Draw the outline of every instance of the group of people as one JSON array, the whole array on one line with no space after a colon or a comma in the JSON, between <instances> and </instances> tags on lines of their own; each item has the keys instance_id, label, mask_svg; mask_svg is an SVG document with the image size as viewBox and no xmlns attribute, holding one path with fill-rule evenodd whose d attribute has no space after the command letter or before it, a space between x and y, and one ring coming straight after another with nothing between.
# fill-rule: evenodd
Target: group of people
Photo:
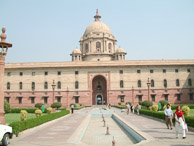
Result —
<instances>
[{"instance_id":1,"label":"group of people","mask_svg":"<svg viewBox=\"0 0 194 146\"><path fill-rule=\"evenodd\" d=\"M167 106L165 110L164 109L166 123L167 127L167 129L171 129L172 131L173 127L172 119L175 118L175 122L176 138L180 137L179 136L179 132L182 132L182 138L185 139L186 137L186 132L187 126L185 120L183 111L181 111L181 109L179 105L176 108L176 110L174 114L173 113L173 112L170 107L170 104L167 104Z\"/></svg>"},{"instance_id":2,"label":"group of people","mask_svg":"<svg viewBox=\"0 0 194 146\"><path fill-rule=\"evenodd\" d=\"M136 108L138 116L139 114L140 107L138 103L136 106L136 107L132 104L130 106L129 103L126 104L127 114L129 114L129 110L131 110L131 113L134 113L135 109Z\"/></svg>"}]
</instances>

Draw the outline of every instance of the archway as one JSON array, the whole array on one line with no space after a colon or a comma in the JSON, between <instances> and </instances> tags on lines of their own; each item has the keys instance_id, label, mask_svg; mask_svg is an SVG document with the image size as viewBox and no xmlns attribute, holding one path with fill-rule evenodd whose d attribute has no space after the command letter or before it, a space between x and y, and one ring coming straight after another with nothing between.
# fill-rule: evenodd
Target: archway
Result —
<instances>
[{"instance_id":1,"label":"archway","mask_svg":"<svg viewBox=\"0 0 194 146\"><path fill-rule=\"evenodd\" d=\"M92 103L93 105L97 105L106 104L107 102L107 85L106 80L103 76L99 75L95 77L94 77L92 81L92 91L93 89L92 98Z\"/></svg>"}]
</instances>

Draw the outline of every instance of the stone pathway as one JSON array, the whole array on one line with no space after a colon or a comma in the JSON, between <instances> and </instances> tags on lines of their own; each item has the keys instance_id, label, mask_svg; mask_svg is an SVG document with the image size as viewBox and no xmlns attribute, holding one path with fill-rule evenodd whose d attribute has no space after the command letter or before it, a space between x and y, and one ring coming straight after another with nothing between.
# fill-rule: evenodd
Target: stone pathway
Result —
<instances>
[{"instance_id":1,"label":"stone pathway","mask_svg":"<svg viewBox=\"0 0 194 146\"><path fill-rule=\"evenodd\" d=\"M91 113L88 113L88 111L94 111L94 112L98 109L96 108L88 108L82 109L82 114L80 111L76 111L72 116L71 114L66 116L44 124L32 129L28 130L24 132L18 137L11 140L10 146L66 146L76 146L78 145L83 146L87 146L91 145L91 142L96 143L95 146L102 146L104 141L105 146L112 146L111 138L112 140L112 135L110 135L110 138L105 137L105 131L99 132L100 128L106 128L101 126L99 129L99 124L102 124L101 119L92 118L89 124L87 130L86 126L90 119ZM194 132L187 132L187 139L181 139L181 134L179 139L175 139L175 131L166 129L164 122L157 121L144 116L140 116L133 114L126 115L126 113L116 113L120 117L133 128L139 132L146 135L150 138L144 142L135 145L147 146L194 146ZM115 137L116 145L123 146L127 144L122 143L118 142L123 139L128 141L127 145L134 145L130 141L128 137L124 136L119 136L121 132L116 130L114 135L119 135ZM117 127L110 120L111 127ZM108 111L114 110L118 111L119 109L113 108ZM80 141L80 135L83 136L82 141ZM83 130L86 130L85 134L84 134Z\"/></svg>"}]
</instances>

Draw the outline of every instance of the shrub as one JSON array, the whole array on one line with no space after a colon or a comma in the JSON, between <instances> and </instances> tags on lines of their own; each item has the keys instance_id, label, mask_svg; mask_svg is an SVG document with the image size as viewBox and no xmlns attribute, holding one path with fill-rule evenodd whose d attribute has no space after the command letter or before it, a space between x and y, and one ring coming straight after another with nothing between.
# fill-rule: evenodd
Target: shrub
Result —
<instances>
[{"instance_id":1,"label":"shrub","mask_svg":"<svg viewBox=\"0 0 194 146\"><path fill-rule=\"evenodd\" d=\"M35 110L38 108L11 108L11 113L20 113L21 110L25 110L29 113L35 113Z\"/></svg>"},{"instance_id":2,"label":"shrub","mask_svg":"<svg viewBox=\"0 0 194 146\"><path fill-rule=\"evenodd\" d=\"M118 105L121 105L121 102L119 102Z\"/></svg>"},{"instance_id":3,"label":"shrub","mask_svg":"<svg viewBox=\"0 0 194 146\"><path fill-rule=\"evenodd\" d=\"M61 107L63 105L59 102L56 102L52 104L51 107L53 108L57 108L57 109Z\"/></svg>"},{"instance_id":4,"label":"shrub","mask_svg":"<svg viewBox=\"0 0 194 146\"><path fill-rule=\"evenodd\" d=\"M61 107L63 108L59 108L58 110L66 110L66 107Z\"/></svg>"},{"instance_id":5,"label":"shrub","mask_svg":"<svg viewBox=\"0 0 194 146\"><path fill-rule=\"evenodd\" d=\"M133 103L129 102L126 102L126 106L127 104L131 105Z\"/></svg>"},{"instance_id":6,"label":"shrub","mask_svg":"<svg viewBox=\"0 0 194 146\"><path fill-rule=\"evenodd\" d=\"M41 109L41 106L44 104L42 103L37 103L36 102L35 107Z\"/></svg>"},{"instance_id":7,"label":"shrub","mask_svg":"<svg viewBox=\"0 0 194 146\"><path fill-rule=\"evenodd\" d=\"M142 105L143 102L141 101L139 101L139 105Z\"/></svg>"},{"instance_id":8,"label":"shrub","mask_svg":"<svg viewBox=\"0 0 194 146\"><path fill-rule=\"evenodd\" d=\"M153 111L157 112L158 110L158 105L153 105L152 108Z\"/></svg>"},{"instance_id":9,"label":"shrub","mask_svg":"<svg viewBox=\"0 0 194 146\"><path fill-rule=\"evenodd\" d=\"M163 108L163 110L165 110L167 106L168 105L164 105ZM169 108L172 109L170 104Z\"/></svg>"},{"instance_id":10,"label":"shrub","mask_svg":"<svg viewBox=\"0 0 194 146\"><path fill-rule=\"evenodd\" d=\"M69 111L63 111L55 113L45 115L35 118L28 119L24 121L13 122L10 124L8 125L12 127L13 131L14 134L16 135L20 134L18 133L21 132L27 129L29 129L40 125L47 122L61 117L65 115L69 114Z\"/></svg>"},{"instance_id":11,"label":"shrub","mask_svg":"<svg viewBox=\"0 0 194 146\"><path fill-rule=\"evenodd\" d=\"M158 102L162 103L161 104L163 110L164 105L170 104L169 103L169 102L165 100L162 100Z\"/></svg>"},{"instance_id":12,"label":"shrub","mask_svg":"<svg viewBox=\"0 0 194 146\"><path fill-rule=\"evenodd\" d=\"M182 112L183 111L185 116L188 116L190 111L190 108L187 106L183 106L182 108Z\"/></svg>"},{"instance_id":13,"label":"shrub","mask_svg":"<svg viewBox=\"0 0 194 146\"><path fill-rule=\"evenodd\" d=\"M20 117L21 121L22 121L26 120L28 112L25 110L21 110L20 113Z\"/></svg>"},{"instance_id":14,"label":"shrub","mask_svg":"<svg viewBox=\"0 0 194 146\"><path fill-rule=\"evenodd\" d=\"M42 115L42 111L38 109L35 111L36 117L40 117Z\"/></svg>"},{"instance_id":15,"label":"shrub","mask_svg":"<svg viewBox=\"0 0 194 146\"><path fill-rule=\"evenodd\" d=\"M10 113L11 112L10 105L6 100L4 103L4 109L5 113Z\"/></svg>"},{"instance_id":16,"label":"shrub","mask_svg":"<svg viewBox=\"0 0 194 146\"><path fill-rule=\"evenodd\" d=\"M148 108L153 105L153 102L149 100L144 100L146 101L143 101L142 105Z\"/></svg>"},{"instance_id":17,"label":"shrub","mask_svg":"<svg viewBox=\"0 0 194 146\"><path fill-rule=\"evenodd\" d=\"M52 108L47 108L47 112L48 114L52 113Z\"/></svg>"}]
</instances>

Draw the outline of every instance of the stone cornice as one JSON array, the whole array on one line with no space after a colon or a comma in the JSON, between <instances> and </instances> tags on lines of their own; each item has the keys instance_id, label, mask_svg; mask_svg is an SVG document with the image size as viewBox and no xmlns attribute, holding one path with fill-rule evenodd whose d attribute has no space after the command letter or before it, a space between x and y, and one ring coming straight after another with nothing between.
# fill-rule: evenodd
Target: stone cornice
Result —
<instances>
[{"instance_id":1,"label":"stone cornice","mask_svg":"<svg viewBox=\"0 0 194 146\"><path fill-rule=\"evenodd\" d=\"M5 69L13 69L30 68L28 69L35 68L68 68L81 67L79 68L88 67L123 67L142 66L180 66L193 65L194 67L194 60L128 60L126 61L99 61L89 62L85 61L79 62L70 62L72 61L66 62L46 62L28 63L6 63L5 65Z\"/></svg>"}]
</instances>

